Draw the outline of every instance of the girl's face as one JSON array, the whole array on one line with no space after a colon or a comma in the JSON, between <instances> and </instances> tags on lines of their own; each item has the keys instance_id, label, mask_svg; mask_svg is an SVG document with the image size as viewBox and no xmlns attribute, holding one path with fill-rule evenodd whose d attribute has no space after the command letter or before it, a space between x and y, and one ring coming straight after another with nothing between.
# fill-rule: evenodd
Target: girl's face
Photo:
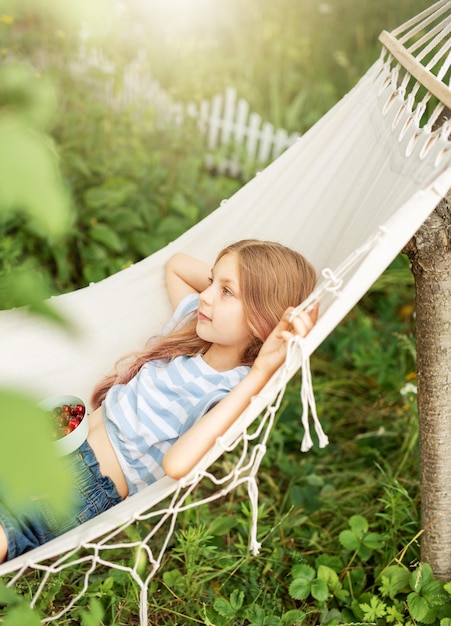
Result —
<instances>
[{"instance_id":1,"label":"girl's face","mask_svg":"<svg viewBox=\"0 0 451 626\"><path fill-rule=\"evenodd\" d=\"M216 350L220 348L231 358L235 356L238 365L240 362L241 356L251 337L251 332L245 317L240 291L238 261L235 253L226 253L213 267L210 278L211 285L200 294L197 328L198 335L203 339L215 345Z\"/></svg>"}]
</instances>

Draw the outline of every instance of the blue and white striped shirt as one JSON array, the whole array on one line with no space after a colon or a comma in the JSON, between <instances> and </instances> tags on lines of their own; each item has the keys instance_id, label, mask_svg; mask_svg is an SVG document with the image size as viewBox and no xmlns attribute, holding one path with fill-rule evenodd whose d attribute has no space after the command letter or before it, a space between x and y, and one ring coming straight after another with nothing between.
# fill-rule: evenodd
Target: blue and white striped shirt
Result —
<instances>
[{"instance_id":1,"label":"blue and white striped shirt","mask_svg":"<svg viewBox=\"0 0 451 626\"><path fill-rule=\"evenodd\" d=\"M130 495L164 476L162 461L164 455L171 445L203 415L226 395L249 371L248 367L242 366L223 372L219 372L210 367L200 355L195 357L180 356L168 361L151 361L144 365L135 377L126 385L115 385L109 390L103 405L106 428L127 481ZM186 315L196 310L198 305L198 294L189 294L178 306L168 327L174 326Z\"/></svg>"}]
</instances>

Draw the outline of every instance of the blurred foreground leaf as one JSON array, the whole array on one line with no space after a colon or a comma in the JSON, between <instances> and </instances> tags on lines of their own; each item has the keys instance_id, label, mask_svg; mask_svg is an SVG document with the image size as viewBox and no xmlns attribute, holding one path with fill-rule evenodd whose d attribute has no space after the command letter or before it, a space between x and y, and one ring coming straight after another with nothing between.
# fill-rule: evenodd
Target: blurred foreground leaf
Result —
<instances>
[{"instance_id":1,"label":"blurred foreground leaf","mask_svg":"<svg viewBox=\"0 0 451 626\"><path fill-rule=\"evenodd\" d=\"M37 615L30 607L26 601L22 596L6 586L4 582L0 580L0 605L6 606L10 608L7 616L2 621L3 626L40 626L42 623Z\"/></svg>"},{"instance_id":2,"label":"blurred foreground leaf","mask_svg":"<svg viewBox=\"0 0 451 626\"><path fill-rule=\"evenodd\" d=\"M55 503L55 511L63 511L67 504L67 495L70 482L62 460L57 454L51 434L51 419L45 410L38 408L33 398L12 390L0 390L0 414L2 418L1 430L3 443L0 458L0 481L2 490L7 496L9 501L15 505L22 506L29 496L46 495Z\"/></svg>"},{"instance_id":3,"label":"blurred foreground leaf","mask_svg":"<svg viewBox=\"0 0 451 626\"><path fill-rule=\"evenodd\" d=\"M69 332L76 333L77 331L68 319L62 315L47 299L51 295L50 290L50 286L42 273L30 263L24 263L22 266L11 269L8 273L0 274L0 309L9 309L26 306L30 313L43 317L63 328Z\"/></svg>"},{"instance_id":4,"label":"blurred foreground leaf","mask_svg":"<svg viewBox=\"0 0 451 626\"><path fill-rule=\"evenodd\" d=\"M0 218L17 211L24 212L29 219L30 227L38 234L51 239L63 235L70 226L72 218L68 193L62 182L57 165L56 156L45 137L27 128L17 117L3 115L0 119Z\"/></svg>"},{"instance_id":5,"label":"blurred foreground leaf","mask_svg":"<svg viewBox=\"0 0 451 626\"><path fill-rule=\"evenodd\" d=\"M20 117L26 126L35 130L46 131L53 125L57 111L57 93L54 85L48 77L36 73L26 63L9 63L2 67L0 73L0 107L4 109L4 113L11 112Z\"/></svg>"}]
</instances>

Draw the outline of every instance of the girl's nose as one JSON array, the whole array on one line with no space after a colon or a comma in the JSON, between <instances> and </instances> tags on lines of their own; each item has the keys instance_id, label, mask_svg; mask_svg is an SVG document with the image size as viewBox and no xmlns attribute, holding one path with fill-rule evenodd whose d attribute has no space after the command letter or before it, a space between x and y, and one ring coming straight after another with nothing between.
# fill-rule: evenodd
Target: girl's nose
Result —
<instances>
[{"instance_id":1,"label":"girl's nose","mask_svg":"<svg viewBox=\"0 0 451 626\"><path fill-rule=\"evenodd\" d=\"M212 285L210 285L199 294L199 298L201 302L207 304L211 302L211 293Z\"/></svg>"}]
</instances>

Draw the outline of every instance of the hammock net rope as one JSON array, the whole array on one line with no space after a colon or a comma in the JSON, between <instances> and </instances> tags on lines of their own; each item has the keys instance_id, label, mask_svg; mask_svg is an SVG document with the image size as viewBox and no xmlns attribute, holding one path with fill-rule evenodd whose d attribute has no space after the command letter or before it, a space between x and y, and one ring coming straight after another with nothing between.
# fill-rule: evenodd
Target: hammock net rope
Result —
<instances>
[{"instance_id":1,"label":"hammock net rope","mask_svg":"<svg viewBox=\"0 0 451 626\"><path fill-rule=\"evenodd\" d=\"M388 35L380 57L355 87L292 147L201 222L165 248L129 268L85 289L55 297L52 304L81 329L78 341L21 310L0 312L0 352L8 355L8 362L0 363L1 384L32 390L39 398L67 392L88 399L94 383L105 374L119 357L141 347L147 338L160 330L171 313L162 274L165 262L176 250L191 253L211 262L217 251L232 241L249 237L276 240L301 251L319 269L321 277L313 294L299 306L306 308L316 301L320 301L320 318L308 337L291 342L285 363L227 432L183 480L164 478L94 519L31 552L0 565L0 571L9 586L20 588L20 581L28 571L39 572L39 583L30 602L46 614L40 603L42 591L65 570L77 570L81 583L60 613L45 616L43 623L60 620L89 588L90 576L101 566L128 572L140 589L140 624L147 624L147 597L149 586L172 539L179 513L223 497L239 486L246 486L251 504L250 549L258 553L257 525L258 505L257 475L286 385L300 368L302 373L300 411L305 433L300 449L307 451L314 443L308 423L311 416L320 447L327 444L315 407L309 364L310 355L360 299L401 250L451 187L450 121L443 114L449 99L451 2L442 0ZM222 473L216 460L229 452L234 463L231 472ZM427 85L413 77L418 68L425 71Z\"/></svg>"}]
</instances>

